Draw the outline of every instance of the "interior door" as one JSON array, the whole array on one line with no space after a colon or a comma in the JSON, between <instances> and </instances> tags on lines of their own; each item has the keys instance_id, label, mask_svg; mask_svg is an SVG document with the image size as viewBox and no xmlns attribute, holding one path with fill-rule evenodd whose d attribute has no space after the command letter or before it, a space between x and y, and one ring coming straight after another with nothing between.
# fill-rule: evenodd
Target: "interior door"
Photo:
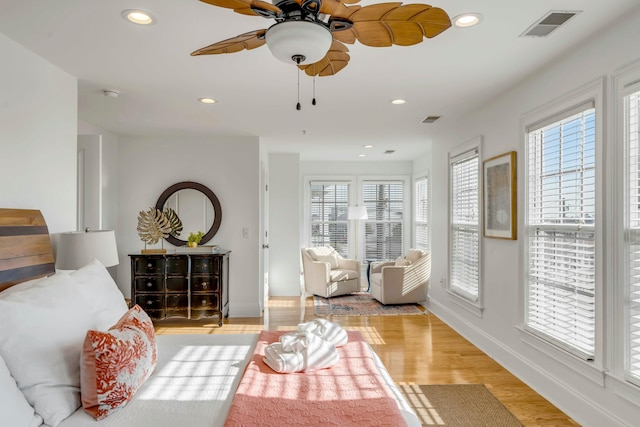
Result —
<instances>
[{"instance_id":1,"label":"interior door","mask_svg":"<svg viewBox=\"0 0 640 427\"><path fill-rule=\"evenodd\" d=\"M262 299L261 304L263 310L268 307L269 293L269 212L269 192L268 194L269 184L268 173L265 169L262 163L261 170L261 175L263 186L263 219L262 248L262 265L263 279L261 287L262 287Z\"/></svg>"}]
</instances>

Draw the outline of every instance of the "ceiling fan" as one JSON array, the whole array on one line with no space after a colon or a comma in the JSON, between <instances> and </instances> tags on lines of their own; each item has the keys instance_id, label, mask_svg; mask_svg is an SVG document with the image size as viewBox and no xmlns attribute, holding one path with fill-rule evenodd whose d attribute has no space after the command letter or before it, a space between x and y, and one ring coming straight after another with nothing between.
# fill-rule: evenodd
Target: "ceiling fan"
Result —
<instances>
[{"instance_id":1,"label":"ceiling fan","mask_svg":"<svg viewBox=\"0 0 640 427\"><path fill-rule=\"evenodd\" d=\"M439 8L424 4L383 3L366 6L352 5L361 0L274 0L274 4L259 0L200 0L215 6L232 9L237 13L275 19L276 23L268 28L249 32L211 45L192 52L191 56L230 53L257 48L266 44L276 58L289 63L293 62L309 76L326 76L335 75L347 65L350 59L346 44L353 44L356 40L370 47L387 47L393 45L409 46L422 42L424 37L431 38L437 36L452 25L446 12Z\"/></svg>"}]
</instances>

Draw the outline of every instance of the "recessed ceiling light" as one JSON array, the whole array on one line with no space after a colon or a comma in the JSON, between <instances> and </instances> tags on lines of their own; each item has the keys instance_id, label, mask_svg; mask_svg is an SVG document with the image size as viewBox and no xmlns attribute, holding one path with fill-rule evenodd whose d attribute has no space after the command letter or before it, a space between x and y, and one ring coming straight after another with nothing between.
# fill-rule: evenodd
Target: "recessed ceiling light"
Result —
<instances>
[{"instance_id":1,"label":"recessed ceiling light","mask_svg":"<svg viewBox=\"0 0 640 427\"><path fill-rule=\"evenodd\" d=\"M395 100L391 100L390 102L395 105L400 105L405 103L407 102L403 99L393 99Z\"/></svg>"},{"instance_id":2,"label":"recessed ceiling light","mask_svg":"<svg viewBox=\"0 0 640 427\"><path fill-rule=\"evenodd\" d=\"M473 26L481 22L482 18L482 15L478 13L467 13L456 16L453 20L455 26L464 28Z\"/></svg>"},{"instance_id":3,"label":"recessed ceiling light","mask_svg":"<svg viewBox=\"0 0 640 427\"><path fill-rule=\"evenodd\" d=\"M155 23L156 19L148 12L141 10L129 9L121 12L121 16L128 21L136 24L143 25L150 25Z\"/></svg>"},{"instance_id":4,"label":"recessed ceiling light","mask_svg":"<svg viewBox=\"0 0 640 427\"><path fill-rule=\"evenodd\" d=\"M359 157L366 157L366 154L359 154Z\"/></svg>"},{"instance_id":5,"label":"recessed ceiling light","mask_svg":"<svg viewBox=\"0 0 640 427\"><path fill-rule=\"evenodd\" d=\"M207 104L213 104L217 102L215 99L209 98L201 98L198 100L202 103Z\"/></svg>"},{"instance_id":6,"label":"recessed ceiling light","mask_svg":"<svg viewBox=\"0 0 640 427\"><path fill-rule=\"evenodd\" d=\"M366 145L363 145L363 149L364 148L368 149L373 148L373 145L369 145L370 144Z\"/></svg>"}]
</instances>

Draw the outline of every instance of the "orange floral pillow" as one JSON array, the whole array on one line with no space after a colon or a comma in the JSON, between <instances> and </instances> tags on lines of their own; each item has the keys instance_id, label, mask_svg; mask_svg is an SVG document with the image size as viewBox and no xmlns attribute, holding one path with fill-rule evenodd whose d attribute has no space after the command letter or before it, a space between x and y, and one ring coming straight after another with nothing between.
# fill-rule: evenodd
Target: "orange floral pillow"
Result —
<instances>
[{"instance_id":1,"label":"orange floral pillow","mask_svg":"<svg viewBox=\"0 0 640 427\"><path fill-rule=\"evenodd\" d=\"M88 331L83 345L80 374L81 378L81 395L83 408L97 420L105 418L115 410L126 405L151 374L156 364L157 351L154 328L150 318L137 304L129 310L115 325L106 332L92 330Z\"/></svg>"}]
</instances>

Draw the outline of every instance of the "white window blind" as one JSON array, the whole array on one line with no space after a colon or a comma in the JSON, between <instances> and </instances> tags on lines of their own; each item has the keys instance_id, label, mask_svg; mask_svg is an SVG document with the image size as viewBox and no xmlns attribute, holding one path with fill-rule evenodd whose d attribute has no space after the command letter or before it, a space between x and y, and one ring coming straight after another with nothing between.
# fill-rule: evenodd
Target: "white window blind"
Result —
<instances>
[{"instance_id":1,"label":"white window blind","mask_svg":"<svg viewBox=\"0 0 640 427\"><path fill-rule=\"evenodd\" d=\"M347 217L349 202L349 185L345 183L335 183L311 182L311 204L310 208L311 216L311 246L324 246L329 245L335 248L337 252L344 257L348 257L348 221Z\"/></svg>"},{"instance_id":2,"label":"white window blind","mask_svg":"<svg viewBox=\"0 0 640 427\"><path fill-rule=\"evenodd\" d=\"M364 260L394 260L403 254L403 232L404 208L405 202L403 181L382 183L365 182L362 187L363 195L363 203L368 213L368 219L364 221L365 229L365 241Z\"/></svg>"},{"instance_id":3,"label":"white window blind","mask_svg":"<svg viewBox=\"0 0 640 427\"><path fill-rule=\"evenodd\" d=\"M415 185L415 247L420 249L429 250L429 210L428 187L428 177L425 176L416 180Z\"/></svg>"},{"instance_id":4,"label":"white window blind","mask_svg":"<svg viewBox=\"0 0 640 427\"><path fill-rule=\"evenodd\" d=\"M451 189L450 206L450 236L449 289L453 292L474 303L479 300L479 228L480 224L479 207L479 154L477 148L451 158L450 168Z\"/></svg>"},{"instance_id":5,"label":"white window blind","mask_svg":"<svg viewBox=\"0 0 640 427\"><path fill-rule=\"evenodd\" d=\"M526 228L528 254L527 275L526 327L533 333L586 359L592 359L595 351L595 164L595 110L592 101L567 111L528 129L527 141L528 155L527 209Z\"/></svg>"},{"instance_id":6,"label":"white window blind","mask_svg":"<svg viewBox=\"0 0 640 427\"><path fill-rule=\"evenodd\" d=\"M624 129L626 170L625 225L625 232L626 286L625 310L626 332L626 364L625 369L627 377L640 386L640 90L624 97Z\"/></svg>"}]
</instances>

